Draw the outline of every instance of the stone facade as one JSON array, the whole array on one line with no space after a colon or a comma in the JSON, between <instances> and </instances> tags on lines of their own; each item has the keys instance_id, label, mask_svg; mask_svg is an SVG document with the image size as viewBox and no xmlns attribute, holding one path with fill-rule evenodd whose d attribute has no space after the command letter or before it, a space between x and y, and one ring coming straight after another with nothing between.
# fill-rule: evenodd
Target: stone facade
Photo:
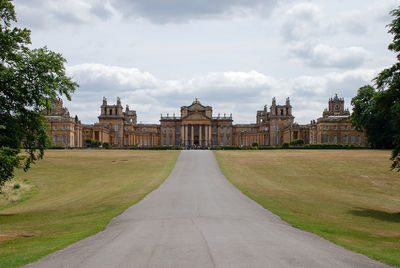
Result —
<instances>
[{"instance_id":1,"label":"stone facade","mask_svg":"<svg viewBox=\"0 0 400 268\"><path fill-rule=\"evenodd\" d=\"M203 106L196 97L191 105L181 107L180 116L172 115L161 115L160 124L137 124L136 111L130 110L128 105L123 109L119 97L116 104L108 105L107 99L103 98L99 118L99 122L92 125L81 124L79 120L70 117L67 109L62 107L62 100L57 100L54 104L53 109L45 116L50 126L49 132L54 144L69 147L85 147L85 139L93 139L102 142L109 142L113 148L128 148L132 146L147 147L165 145L189 148L194 146L207 147L215 145L230 145L246 147L256 143L262 146L278 146L284 142L290 142L296 139L303 138L306 144L329 143L366 145L367 141L363 133L354 129L350 121L350 112L344 109L344 99L336 97L329 99L328 107L317 121L312 120L310 124L303 125L295 124L289 97L284 105L277 105L274 97L272 101L272 105L268 108L266 104L263 110L257 111L255 124L233 124L232 114L213 116L212 106Z\"/></svg>"}]
</instances>

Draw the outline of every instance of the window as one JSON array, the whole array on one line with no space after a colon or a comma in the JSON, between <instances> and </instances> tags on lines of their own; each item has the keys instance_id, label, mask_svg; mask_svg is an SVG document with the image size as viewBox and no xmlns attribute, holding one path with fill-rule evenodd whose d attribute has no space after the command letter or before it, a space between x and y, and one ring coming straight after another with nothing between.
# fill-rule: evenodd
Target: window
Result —
<instances>
[{"instance_id":1,"label":"window","mask_svg":"<svg viewBox=\"0 0 400 268\"><path fill-rule=\"evenodd\" d=\"M152 137L149 137L149 145L152 146Z\"/></svg>"},{"instance_id":2,"label":"window","mask_svg":"<svg viewBox=\"0 0 400 268\"><path fill-rule=\"evenodd\" d=\"M114 144L118 144L118 136L114 136Z\"/></svg>"},{"instance_id":3,"label":"window","mask_svg":"<svg viewBox=\"0 0 400 268\"><path fill-rule=\"evenodd\" d=\"M274 130L277 131L279 130L279 128L278 124L275 124L274 126Z\"/></svg>"},{"instance_id":4,"label":"window","mask_svg":"<svg viewBox=\"0 0 400 268\"><path fill-rule=\"evenodd\" d=\"M175 127L176 134L180 134L180 126L176 126L176 129Z\"/></svg>"},{"instance_id":5,"label":"window","mask_svg":"<svg viewBox=\"0 0 400 268\"><path fill-rule=\"evenodd\" d=\"M112 115L112 109L109 110L109 115Z\"/></svg>"},{"instance_id":6,"label":"window","mask_svg":"<svg viewBox=\"0 0 400 268\"><path fill-rule=\"evenodd\" d=\"M229 134L230 134L230 127L227 127L226 129L226 133Z\"/></svg>"},{"instance_id":7,"label":"window","mask_svg":"<svg viewBox=\"0 0 400 268\"><path fill-rule=\"evenodd\" d=\"M147 141L148 137L144 137L144 145L147 146Z\"/></svg>"},{"instance_id":8,"label":"window","mask_svg":"<svg viewBox=\"0 0 400 268\"><path fill-rule=\"evenodd\" d=\"M118 124L115 124L114 126L114 130L117 131L118 131Z\"/></svg>"},{"instance_id":9,"label":"window","mask_svg":"<svg viewBox=\"0 0 400 268\"><path fill-rule=\"evenodd\" d=\"M143 143L143 138L144 137L140 136L140 144L142 147Z\"/></svg>"},{"instance_id":10,"label":"window","mask_svg":"<svg viewBox=\"0 0 400 268\"><path fill-rule=\"evenodd\" d=\"M220 134L223 134L224 132L224 127L220 127Z\"/></svg>"},{"instance_id":11,"label":"window","mask_svg":"<svg viewBox=\"0 0 400 268\"><path fill-rule=\"evenodd\" d=\"M169 136L169 145L172 145L172 136Z\"/></svg>"},{"instance_id":12,"label":"window","mask_svg":"<svg viewBox=\"0 0 400 268\"><path fill-rule=\"evenodd\" d=\"M335 134L333 137L333 143L336 144L337 144L337 137Z\"/></svg>"},{"instance_id":13,"label":"window","mask_svg":"<svg viewBox=\"0 0 400 268\"><path fill-rule=\"evenodd\" d=\"M172 127L169 128L169 133L172 134Z\"/></svg>"},{"instance_id":14,"label":"window","mask_svg":"<svg viewBox=\"0 0 400 268\"><path fill-rule=\"evenodd\" d=\"M166 145L166 136L163 136L163 145Z\"/></svg>"},{"instance_id":15,"label":"window","mask_svg":"<svg viewBox=\"0 0 400 268\"><path fill-rule=\"evenodd\" d=\"M346 125L344 126L345 130L348 130L348 125Z\"/></svg>"},{"instance_id":16,"label":"window","mask_svg":"<svg viewBox=\"0 0 400 268\"><path fill-rule=\"evenodd\" d=\"M266 135L264 138L264 145L268 145L268 138Z\"/></svg>"},{"instance_id":17,"label":"window","mask_svg":"<svg viewBox=\"0 0 400 268\"><path fill-rule=\"evenodd\" d=\"M126 131L130 130L126 127L125 130Z\"/></svg>"},{"instance_id":18,"label":"window","mask_svg":"<svg viewBox=\"0 0 400 268\"><path fill-rule=\"evenodd\" d=\"M337 126L335 124L333 127L333 130L336 130Z\"/></svg>"},{"instance_id":19,"label":"window","mask_svg":"<svg viewBox=\"0 0 400 268\"><path fill-rule=\"evenodd\" d=\"M225 137L228 138L226 140L226 144L229 145L230 145L230 136Z\"/></svg>"},{"instance_id":20,"label":"window","mask_svg":"<svg viewBox=\"0 0 400 268\"><path fill-rule=\"evenodd\" d=\"M326 138L325 143L327 143L328 145L329 141L329 135L326 135Z\"/></svg>"},{"instance_id":21,"label":"window","mask_svg":"<svg viewBox=\"0 0 400 268\"><path fill-rule=\"evenodd\" d=\"M58 137L56 134L54 137L54 143L57 144L58 142Z\"/></svg>"},{"instance_id":22,"label":"window","mask_svg":"<svg viewBox=\"0 0 400 268\"><path fill-rule=\"evenodd\" d=\"M127 136L125 139L125 145L129 145L129 138Z\"/></svg>"},{"instance_id":23,"label":"window","mask_svg":"<svg viewBox=\"0 0 400 268\"><path fill-rule=\"evenodd\" d=\"M217 134L217 126L213 126L213 134Z\"/></svg>"},{"instance_id":24,"label":"window","mask_svg":"<svg viewBox=\"0 0 400 268\"><path fill-rule=\"evenodd\" d=\"M241 146L243 146L243 137L241 137Z\"/></svg>"},{"instance_id":25,"label":"window","mask_svg":"<svg viewBox=\"0 0 400 268\"><path fill-rule=\"evenodd\" d=\"M280 110L281 115L283 115L283 109Z\"/></svg>"},{"instance_id":26,"label":"window","mask_svg":"<svg viewBox=\"0 0 400 268\"><path fill-rule=\"evenodd\" d=\"M58 130L58 126L56 124L54 127L55 130Z\"/></svg>"},{"instance_id":27,"label":"window","mask_svg":"<svg viewBox=\"0 0 400 268\"><path fill-rule=\"evenodd\" d=\"M176 142L175 140L176 145L179 145L180 143L180 136L176 136Z\"/></svg>"},{"instance_id":28,"label":"window","mask_svg":"<svg viewBox=\"0 0 400 268\"><path fill-rule=\"evenodd\" d=\"M222 135L220 138L220 144L221 146L224 145L224 138Z\"/></svg>"},{"instance_id":29,"label":"window","mask_svg":"<svg viewBox=\"0 0 400 268\"><path fill-rule=\"evenodd\" d=\"M359 134L357 137L357 142L359 146L361 143L361 137Z\"/></svg>"},{"instance_id":30,"label":"window","mask_svg":"<svg viewBox=\"0 0 400 268\"><path fill-rule=\"evenodd\" d=\"M328 130L329 130L329 125L325 125L325 129Z\"/></svg>"},{"instance_id":31,"label":"window","mask_svg":"<svg viewBox=\"0 0 400 268\"><path fill-rule=\"evenodd\" d=\"M275 144L278 145L279 143L279 139L277 135L275 138Z\"/></svg>"},{"instance_id":32,"label":"window","mask_svg":"<svg viewBox=\"0 0 400 268\"><path fill-rule=\"evenodd\" d=\"M354 144L355 140L355 139L354 135L351 135L351 144Z\"/></svg>"},{"instance_id":33,"label":"window","mask_svg":"<svg viewBox=\"0 0 400 268\"><path fill-rule=\"evenodd\" d=\"M167 132L166 127L163 127L163 133L165 134Z\"/></svg>"},{"instance_id":34,"label":"window","mask_svg":"<svg viewBox=\"0 0 400 268\"><path fill-rule=\"evenodd\" d=\"M62 143L65 144L67 143L66 138L66 137L64 134L62 137Z\"/></svg>"},{"instance_id":35,"label":"window","mask_svg":"<svg viewBox=\"0 0 400 268\"><path fill-rule=\"evenodd\" d=\"M64 126L63 124L62 129L65 130L66 128L65 124Z\"/></svg>"},{"instance_id":36,"label":"window","mask_svg":"<svg viewBox=\"0 0 400 268\"><path fill-rule=\"evenodd\" d=\"M345 138L344 143L347 144L348 144L348 135L345 135Z\"/></svg>"},{"instance_id":37,"label":"window","mask_svg":"<svg viewBox=\"0 0 400 268\"><path fill-rule=\"evenodd\" d=\"M217 145L217 136L213 136L213 145Z\"/></svg>"}]
</instances>

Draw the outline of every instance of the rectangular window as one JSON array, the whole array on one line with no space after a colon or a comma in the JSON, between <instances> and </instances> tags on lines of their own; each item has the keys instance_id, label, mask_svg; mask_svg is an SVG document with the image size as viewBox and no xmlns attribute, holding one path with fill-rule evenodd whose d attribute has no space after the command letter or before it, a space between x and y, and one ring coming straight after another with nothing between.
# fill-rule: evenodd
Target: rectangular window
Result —
<instances>
[{"instance_id":1,"label":"rectangular window","mask_svg":"<svg viewBox=\"0 0 400 268\"><path fill-rule=\"evenodd\" d=\"M224 137L222 136L220 136L220 144L221 146L224 145Z\"/></svg>"},{"instance_id":2,"label":"rectangular window","mask_svg":"<svg viewBox=\"0 0 400 268\"><path fill-rule=\"evenodd\" d=\"M348 135L345 135L345 138L344 143L347 144L348 144Z\"/></svg>"},{"instance_id":3,"label":"rectangular window","mask_svg":"<svg viewBox=\"0 0 400 268\"><path fill-rule=\"evenodd\" d=\"M225 137L227 138L226 143L228 145L230 145L230 136Z\"/></svg>"},{"instance_id":4,"label":"rectangular window","mask_svg":"<svg viewBox=\"0 0 400 268\"><path fill-rule=\"evenodd\" d=\"M169 128L169 133L172 134L172 127Z\"/></svg>"},{"instance_id":5,"label":"rectangular window","mask_svg":"<svg viewBox=\"0 0 400 268\"><path fill-rule=\"evenodd\" d=\"M230 134L230 127L227 127L226 132L228 134Z\"/></svg>"},{"instance_id":6,"label":"rectangular window","mask_svg":"<svg viewBox=\"0 0 400 268\"><path fill-rule=\"evenodd\" d=\"M264 145L268 145L268 138L266 135L264 138Z\"/></svg>"},{"instance_id":7,"label":"rectangular window","mask_svg":"<svg viewBox=\"0 0 400 268\"><path fill-rule=\"evenodd\" d=\"M354 135L351 135L351 144L354 144L355 140L355 139Z\"/></svg>"},{"instance_id":8,"label":"rectangular window","mask_svg":"<svg viewBox=\"0 0 400 268\"><path fill-rule=\"evenodd\" d=\"M329 135L326 135L326 139L325 143L327 143L328 145L329 141Z\"/></svg>"},{"instance_id":9,"label":"rectangular window","mask_svg":"<svg viewBox=\"0 0 400 268\"><path fill-rule=\"evenodd\" d=\"M213 136L213 145L217 145L217 136Z\"/></svg>"},{"instance_id":10,"label":"rectangular window","mask_svg":"<svg viewBox=\"0 0 400 268\"><path fill-rule=\"evenodd\" d=\"M176 142L175 140L176 144L176 145L180 145L180 136L176 136Z\"/></svg>"},{"instance_id":11,"label":"rectangular window","mask_svg":"<svg viewBox=\"0 0 400 268\"><path fill-rule=\"evenodd\" d=\"M166 128L167 127L163 127L163 132L165 135L167 131Z\"/></svg>"},{"instance_id":12,"label":"rectangular window","mask_svg":"<svg viewBox=\"0 0 400 268\"><path fill-rule=\"evenodd\" d=\"M118 136L114 136L114 144L118 144Z\"/></svg>"},{"instance_id":13,"label":"rectangular window","mask_svg":"<svg viewBox=\"0 0 400 268\"><path fill-rule=\"evenodd\" d=\"M140 136L140 144L142 147L143 143L143 138L144 137Z\"/></svg>"},{"instance_id":14,"label":"rectangular window","mask_svg":"<svg viewBox=\"0 0 400 268\"><path fill-rule=\"evenodd\" d=\"M57 144L58 142L58 137L56 134L54 137L54 143Z\"/></svg>"},{"instance_id":15,"label":"rectangular window","mask_svg":"<svg viewBox=\"0 0 400 268\"><path fill-rule=\"evenodd\" d=\"M114 127L114 131L118 131L118 124L115 124Z\"/></svg>"},{"instance_id":16,"label":"rectangular window","mask_svg":"<svg viewBox=\"0 0 400 268\"><path fill-rule=\"evenodd\" d=\"M62 143L65 144L67 143L66 138L66 137L64 134L62 137Z\"/></svg>"},{"instance_id":17,"label":"rectangular window","mask_svg":"<svg viewBox=\"0 0 400 268\"><path fill-rule=\"evenodd\" d=\"M166 136L163 136L163 145L166 145Z\"/></svg>"},{"instance_id":18,"label":"rectangular window","mask_svg":"<svg viewBox=\"0 0 400 268\"><path fill-rule=\"evenodd\" d=\"M125 145L129 145L129 138L127 136L125 139Z\"/></svg>"},{"instance_id":19,"label":"rectangular window","mask_svg":"<svg viewBox=\"0 0 400 268\"><path fill-rule=\"evenodd\" d=\"M149 137L149 145L152 146L152 137Z\"/></svg>"},{"instance_id":20,"label":"rectangular window","mask_svg":"<svg viewBox=\"0 0 400 268\"><path fill-rule=\"evenodd\" d=\"M275 138L275 144L278 145L279 145L279 139L277 135Z\"/></svg>"},{"instance_id":21,"label":"rectangular window","mask_svg":"<svg viewBox=\"0 0 400 268\"><path fill-rule=\"evenodd\" d=\"M336 144L337 144L337 137L335 134L333 137L333 143Z\"/></svg>"},{"instance_id":22,"label":"rectangular window","mask_svg":"<svg viewBox=\"0 0 400 268\"><path fill-rule=\"evenodd\" d=\"M325 129L328 130L329 130L329 125L325 125Z\"/></svg>"},{"instance_id":23,"label":"rectangular window","mask_svg":"<svg viewBox=\"0 0 400 268\"><path fill-rule=\"evenodd\" d=\"M278 124L275 124L274 127L275 131L278 131L279 129L279 128Z\"/></svg>"},{"instance_id":24,"label":"rectangular window","mask_svg":"<svg viewBox=\"0 0 400 268\"><path fill-rule=\"evenodd\" d=\"M169 145L173 145L172 142L172 136L169 136Z\"/></svg>"},{"instance_id":25,"label":"rectangular window","mask_svg":"<svg viewBox=\"0 0 400 268\"><path fill-rule=\"evenodd\" d=\"M361 143L361 137L359 134L357 137L357 142L359 146Z\"/></svg>"},{"instance_id":26,"label":"rectangular window","mask_svg":"<svg viewBox=\"0 0 400 268\"><path fill-rule=\"evenodd\" d=\"M147 146L147 141L148 137L144 137L144 145Z\"/></svg>"},{"instance_id":27,"label":"rectangular window","mask_svg":"<svg viewBox=\"0 0 400 268\"><path fill-rule=\"evenodd\" d=\"M55 130L58 130L58 126L56 124L54 127Z\"/></svg>"},{"instance_id":28,"label":"rectangular window","mask_svg":"<svg viewBox=\"0 0 400 268\"><path fill-rule=\"evenodd\" d=\"M336 130L336 127L338 126L334 125L333 128L333 130Z\"/></svg>"},{"instance_id":29,"label":"rectangular window","mask_svg":"<svg viewBox=\"0 0 400 268\"><path fill-rule=\"evenodd\" d=\"M213 134L217 134L217 126L213 126Z\"/></svg>"},{"instance_id":30,"label":"rectangular window","mask_svg":"<svg viewBox=\"0 0 400 268\"><path fill-rule=\"evenodd\" d=\"M220 127L220 134L223 134L224 132L224 127Z\"/></svg>"},{"instance_id":31,"label":"rectangular window","mask_svg":"<svg viewBox=\"0 0 400 268\"><path fill-rule=\"evenodd\" d=\"M348 130L348 125L345 125L344 129L345 127L345 130Z\"/></svg>"},{"instance_id":32,"label":"rectangular window","mask_svg":"<svg viewBox=\"0 0 400 268\"><path fill-rule=\"evenodd\" d=\"M180 126L176 126L176 130L175 128L176 134L180 134Z\"/></svg>"}]
</instances>

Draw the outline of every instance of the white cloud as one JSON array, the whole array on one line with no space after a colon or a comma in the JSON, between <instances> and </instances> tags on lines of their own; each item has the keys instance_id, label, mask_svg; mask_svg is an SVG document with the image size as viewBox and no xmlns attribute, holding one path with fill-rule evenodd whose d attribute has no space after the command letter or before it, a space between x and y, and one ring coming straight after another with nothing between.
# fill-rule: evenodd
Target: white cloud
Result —
<instances>
[{"instance_id":1,"label":"white cloud","mask_svg":"<svg viewBox=\"0 0 400 268\"><path fill-rule=\"evenodd\" d=\"M328 45L322 44L318 44L314 45L309 43L298 43L289 48L291 55L303 60L303 62L309 66L319 68L330 68L334 67L339 68L347 68L349 69L357 67L363 64L366 59L367 59L368 53L363 47L352 47L338 48Z\"/></svg>"}]
</instances>

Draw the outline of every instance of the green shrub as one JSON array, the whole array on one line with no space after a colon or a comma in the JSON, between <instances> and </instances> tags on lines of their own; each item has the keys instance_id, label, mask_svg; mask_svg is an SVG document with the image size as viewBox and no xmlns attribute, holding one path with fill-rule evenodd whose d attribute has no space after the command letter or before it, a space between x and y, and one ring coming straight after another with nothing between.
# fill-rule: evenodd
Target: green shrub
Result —
<instances>
[{"instance_id":1,"label":"green shrub","mask_svg":"<svg viewBox=\"0 0 400 268\"><path fill-rule=\"evenodd\" d=\"M20 184L17 183L13 185L13 189L16 190L14 189L19 189L20 188Z\"/></svg>"},{"instance_id":2,"label":"green shrub","mask_svg":"<svg viewBox=\"0 0 400 268\"><path fill-rule=\"evenodd\" d=\"M139 148L137 146L133 146L128 149L132 150L137 150Z\"/></svg>"},{"instance_id":3,"label":"green shrub","mask_svg":"<svg viewBox=\"0 0 400 268\"><path fill-rule=\"evenodd\" d=\"M269 146L259 146L258 149L261 150L272 150L277 148L270 146Z\"/></svg>"},{"instance_id":4,"label":"green shrub","mask_svg":"<svg viewBox=\"0 0 400 268\"><path fill-rule=\"evenodd\" d=\"M168 146L164 145L165 146L154 146L147 148L150 150L171 150L172 148L172 146Z\"/></svg>"},{"instance_id":5,"label":"green shrub","mask_svg":"<svg viewBox=\"0 0 400 268\"><path fill-rule=\"evenodd\" d=\"M238 146L228 145L224 145L226 146L220 146L220 149L225 150L240 150L242 149Z\"/></svg>"},{"instance_id":6,"label":"green shrub","mask_svg":"<svg viewBox=\"0 0 400 268\"><path fill-rule=\"evenodd\" d=\"M290 145L296 146L300 146L304 145L304 139L299 138L301 139L296 139L290 142Z\"/></svg>"},{"instance_id":7,"label":"green shrub","mask_svg":"<svg viewBox=\"0 0 400 268\"><path fill-rule=\"evenodd\" d=\"M256 142L253 142L252 145L252 147L258 147L260 145Z\"/></svg>"},{"instance_id":8,"label":"green shrub","mask_svg":"<svg viewBox=\"0 0 400 268\"><path fill-rule=\"evenodd\" d=\"M85 139L85 142L87 147L96 148L100 147L100 146L102 143L100 141L91 139Z\"/></svg>"},{"instance_id":9,"label":"green shrub","mask_svg":"<svg viewBox=\"0 0 400 268\"><path fill-rule=\"evenodd\" d=\"M108 142L104 142L102 145L103 148L106 149L110 149L111 148L111 144Z\"/></svg>"},{"instance_id":10,"label":"green shrub","mask_svg":"<svg viewBox=\"0 0 400 268\"><path fill-rule=\"evenodd\" d=\"M48 149L65 149L65 147L61 146L53 145L51 145L46 148Z\"/></svg>"},{"instance_id":11,"label":"green shrub","mask_svg":"<svg viewBox=\"0 0 400 268\"><path fill-rule=\"evenodd\" d=\"M283 149L289 149L290 148L290 144L287 142L283 142L280 147Z\"/></svg>"}]
</instances>

